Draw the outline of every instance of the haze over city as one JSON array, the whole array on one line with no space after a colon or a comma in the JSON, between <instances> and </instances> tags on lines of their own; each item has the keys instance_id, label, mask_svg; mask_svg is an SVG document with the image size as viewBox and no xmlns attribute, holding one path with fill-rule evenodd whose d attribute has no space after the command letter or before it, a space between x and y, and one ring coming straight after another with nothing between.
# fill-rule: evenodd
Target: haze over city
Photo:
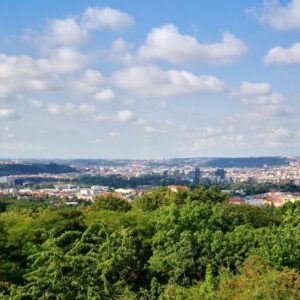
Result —
<instances>
[{"instance_id":1,"label":"haze over city","mask_svg":"<svg viewBox=\"0 0 300 300\"><path fill-rule=\"evenodd\" d=\"M0 157L46 158L148 158L281 155L294 156L299 154L300 126L298 121L300 97L299 80L300 46L299 42L300 20L300 1L231 1L220 0L206 1L105 1L76 1L46 0L11 1L5 0L0 2Z\"/></svg>"}]
</instances>

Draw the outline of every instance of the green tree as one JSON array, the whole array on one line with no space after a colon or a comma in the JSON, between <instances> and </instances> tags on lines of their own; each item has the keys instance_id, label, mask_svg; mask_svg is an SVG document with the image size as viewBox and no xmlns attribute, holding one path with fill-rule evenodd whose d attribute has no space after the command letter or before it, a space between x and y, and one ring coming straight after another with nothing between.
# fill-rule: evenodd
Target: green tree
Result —
<instances>
[{"instance_id":1,"label":"green tree","mask_svg":"<svg viewBox=\"0 0 300 300\"><path fill-rule=\"evenodd\" d=\"M149 191L147 192L143 195L137 198L134 202L134 206L139 209L143 211L153 211L157 209L162 206L169 205L172 203L171 196L170 198L171 192L168 188L156 188Z\"/></svg>"},{"instance_id":2,"label":"green tree","mask_svg":"<svg viewBox=\"0 0 300 300\"><path fill-rule=\"evenodd\" d=\"M130 210L131 208L131 204L126 200L122 198L118 197L111 193L106 196L97 196L94 203L91 207L91 209L100 209L116 211L121 211L126 212Z\"/></svg>"},{"instance_id":3,"label":"green tree","mask_svg":"<svg viewBox=\"0 0 300 300\"><path fill-rule=\"evenodd\" d=\"M41 251L31 257L32 261L31 270L26 276L26 285L13 289L12 296L16 299L62 299L66 300L70 299L115 299L121 297L127 290L127 288L133 286L139 275L139 272L145 267L140 262L138 255L139 251L139 239L134 233L129 230L122 230L118 232L111 232L106 227L99 223L94 223L88 227L84 233L76 231L69 231L65 232L59 237L51 238L45 242Z\"/></svg>"},{"instance_id":4,"label":"green tree","mask_svg":"<svg viewBox=\"0 0 300 300\"><path fill-rule=\"evenodd\" d=\"M218 293L216 299L225 300L258 300L263 299L286 300L294 300L300 298L300 275L293 270L287 269L280 271L273 269L258 257L250 257L245 262L241 269L239 274L228 279L221 281Z\"/></svg>"}]
</instances>

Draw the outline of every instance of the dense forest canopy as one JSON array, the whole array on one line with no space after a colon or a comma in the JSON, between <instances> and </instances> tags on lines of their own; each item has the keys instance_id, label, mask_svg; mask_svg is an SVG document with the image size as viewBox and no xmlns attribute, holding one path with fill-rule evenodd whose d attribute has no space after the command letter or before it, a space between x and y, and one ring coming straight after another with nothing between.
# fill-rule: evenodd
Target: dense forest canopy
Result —
<instances>
[{"instance_id":1,"label":"dense forest canopy","mask_svg":"<svg viewBox=\"0 0 300 300\"><path fill-rule=\"evenodd\" d=\"M79 185L100 185L107 186L115 188L136 188L143 185L152 186L165 186L174 184L179 185L188 185L192 183L184 177L179 175L167 177L159 174L145 174L147 175L142 175L135 177L126 178L120 175L108 175L104 176L98 175L92 176L88 175L84 175L77 178L72 182Z\"/></svg>"},{"instance_id":2,"label":"dense forest canopy","mask_svg":"<svg viewBox=\"0 0 300 300\"><path fill-rule=\"evenodd\" d=\"M98 196L93 204L73 208L65 206L57 207L41 202L1 199L0 228L0 299L30 300L41 299L62 299L66 300L81 299L183 299L247 299L300 299L300 203L289 203L279 208L267 207L260 208L247 205L233 205L227 202L227 196L212 188L197 188L191 191L181 190L175 193L166 188L158 188L148 192L130 203L113 195Z\"/></svg>"},{"instance_id":3,"label":"dense forest canopy","mask_svg":"<svg viewBox=\"0 0 300 300\"><path fill-rule=\"evenodd\" d=\"M53 163L45 164L40 163L28 164L11 164L8 163L4 164L0 164L0 176L14 175L33 174L47 173L54 174L69 173L76 172L78 171L74 168L66 165L62 165Z\"/></svg>"}]
</instances>

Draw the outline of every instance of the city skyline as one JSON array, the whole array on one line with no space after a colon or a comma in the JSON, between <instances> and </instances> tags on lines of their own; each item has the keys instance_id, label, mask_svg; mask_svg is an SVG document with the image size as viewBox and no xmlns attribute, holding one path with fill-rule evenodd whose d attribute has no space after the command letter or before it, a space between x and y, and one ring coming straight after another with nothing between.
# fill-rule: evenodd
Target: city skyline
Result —
<instances>
[{"instance_id":1,"label":"city skyline","mask_svg":"<svg viewBox=\"0 0 300 300\"><path fill-rule=\"evenodd\" d=\"M224 0L216 0L200 3L194 0L184 4L180 1L151 1L151 3L88 0L83 1L29 0L24 3L5 0L0 2L0 158L112 158L231 157L266 156L299 156L300 126L298 119L300 96L298 80L300 73L300 0L278 1L243 1L229 4Z\"/></svg>"}]
</instances>

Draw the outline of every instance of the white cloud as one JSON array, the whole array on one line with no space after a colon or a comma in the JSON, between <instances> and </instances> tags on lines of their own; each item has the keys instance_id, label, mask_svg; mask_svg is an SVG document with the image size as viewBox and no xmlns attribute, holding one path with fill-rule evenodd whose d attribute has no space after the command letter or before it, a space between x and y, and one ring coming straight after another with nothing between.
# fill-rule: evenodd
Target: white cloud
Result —
<instances>
[{"instance_id":1,"label":"white cloud","mask_svg":"<svg viewBox=\"0 0 300 300\"><path fill-rule=\"evenodd\" d=\"M265 131L259 131L256 136L259 138L264 146L269 147L277 146L288 142L289 141L291 142L293 138L293 133L288 129L281 127L275 127Z\"/></svg>"},{"instance_id":2,"label":"white cloud","mask_svg":"<svg viewBox=\"0 0 300 300\"><path fill-rule=\"evenodd\" d=\"M57 90L58 88L63 86L59 76L69 74L77 71L84 67L87 62L87 57L73 48L63 47L55 49L48 57L34 59L34 58L25 55L13 56L6 55L0 53L0 99L5 98L14 97L18 94L34 92Z\"/></svg>"},{"instance_id":3,"label":"white cloud","mask_svg":"<svg viewBox=\"0 0 300 300\"><path fill-rule=\"evenodd\" d=\"M101 102L108 102L114 100L116 97L115 92L110 88L104 88L104 85L106 85L107 81L102 75L101 73L95 70L88 69L75 81L75 85L72 81L69 84L69 90L72 91L75 89L78 93L82 94L84 97L87 96L91 99Z\"/></svg>"},{"instance_id":4,"label":"white cloud","mask_svg":"<svg viewBox=\"0 0 300 300\"><path fill-rule=\"evenodd\" d=\"M278 0L264 0L264 6L261 12L257 12L254 8L247 11L253 14L263 23L276 30L287 30L300 29L300 0L293 0L285 5L281 5Z\"/></svg>"},{"instance_id":5,"label":"white cloud","mask_svg":"<svg viewBox=\"0 0 300 300\"><path fill-rule=\"evenodd\" d=\"M270 64L286 64L284 65L291 64L300 64L300 43L295 43L289 48L275 47L269 50L267 54L264 58L263 60L265 64L269 65Z\"/></svg>"},{"instance_id":6,"label":"white cloud","mask_svg":"<svg viewBox=\"0 0 300 300\"><path fill-rule=\"evenodd\" d=\"M285 138L290 136L291 134L291 133L288 129L280 127L278 128L272 128L269 132L260 134L262 137L268 139L276 139L274 140Z\"/></svg>"},{"instance_id":7,"label":"white cloud","mask_svg":"<svg viewBox=\"0 0 300 300\"><path fill-rule=\"evenodd\" d=\"M146 133L154 133L158 131L157 128L156 128L152 126L145 126L144 130L145 130Z\"/></svg>"},{"instance_id":8,"label":"white cloud","mask_svg":"<svg viewBox=\"0 0 300 300\"><path fill-rule=\"evenodd\" d=\"M274 91L269 83L262 83L242 82L242 84L236 89L232 91L231 95L236 98L240 100L247 108L247 112L240 112L239 116L243 119L254 120L266 120L266 118L276 117L281 117L292 116L294 113L293 109L285 104L285 100L283 95L279 93Z\"/></svg>"},{"instance_id":9,"label":"white cloud","mask_svg":"<svg viewBox=\"0 0 300 300\"><path fill-rule=\"evenodd\" d=\"M138 118L135 122L136 125L142 126L147 124L149 122L147 120L140 118Z\"/></svg>"},{"instance_id":10,"label":"white cloud","mask_svg":"<svg viewBox=\"0 0 300 300\"><path fill-rule=\"evenodd\" d=\"M109 137L116 138L114 137L119 137L120 135L120 133L118 132L113 131L108 133Z\"/></svg>"},{"instance_id":11,"label":"white cloud","mask_svg":"<svg viewBox=\"0 0 300 300\"><path fill-rule=\"evenodd\" d=\"M106 102L114 100L116 97L116 96L113 90L108 88L109 89L104 89L99 91L94 95L94 99L100 102Z\"/></svg>"},{"instance_id":12,"label":"white cloud","mask_svg":"<svg viewBox=\"0 0 300 300\"><path fill-rule=\"evenodd\" d=\"M173 24L169 24L159 28L154 28L148 35L145 44L140 47L138 51L138 57L142 59L157 60L163 60L172 63L198 62L213 63L230 63L247 52L247 46L240 40L232 34L227 32L223 33L223 37L221 43L199 43L195 37L181 34ZM118 44L113 45L118 47L123 46L123 51L124 51L124 46L119 40Z\"/></svg>"},{"instance_id":13,"label":"white cloud","mask_svg":"<svg viewBox=\"0 0 300 300\"><path fill-rule=\"evenodd\" d=\"M76 82L74 86L75 89L80 92L84 93L88 93L92 94L97 92L102 85L104 84L104 78L100 72L95 70L90 69L86 69Z\"/></svg>"},{"instance_id":14,"label":"white cloud","mask_svg":"<svg viewBox=\"0 0 300 300\"><path fill-rule=\"evenodd\" d=\"M129 110L122 110L124 111L119 111L118 114L118 120L122 122L126 122L133 121L135 118L133 113Z\"/></svg>"},{"instance_id":15,"label":"white cloud","mask_svg":"<svg viewBox=\"0 0 300 300\"><path fill-rule=\"evenodd\" d=\"M31 31L27 31L23 36L23 40L36 44L41 49L47 51L56 47L72 46L78 46L88 41L90 37L90 30L106 29L117 30L126 28L134 24L133 18L126 13L108 7L104 8L90 7L84 11L80 17L72 17L64 19L53 19L48 21L46 28L42 33Z\"/></svg>"},{"instance_id":16,"label":"white cloud","mask_svg":"<svg viewBox=\"0 0 300 300\"><path fill-rule=\"evenodd\" d=\"M41 48L46 49L49 47L66 46L74 46L82 44L88 40L88 31L81 27L74 18L68 18L66 19L55 19L48 21L46 30L43 34L32 37L29 36L24 38L32 40Z\"/></svg>"},{"instance_id":17,"label":"white cloud","mask_svg":"<svg viewBox=\"0 0 300 300\"><path fill-rule=\"evenodd\" d=\"M273 147L291 145L299 145L300 130L296 128L276 127L266 128L259 128L255 133L255 138L257 141L257 143L261 143L264 147Z\"/></svg>"},{"instance_id":18,"label":"white cloud","mask_svg":"<svg viewBox=\"0 0 300 300\"><path fill-rule=\"evenodd\" d=\"M15 139L15 135L12 131L8 126L6 126L0 130L0 138L4 140L10 140Z\"/></svg>"},{"instance_id":19,"label":"white cloud","mask_svg":"<svg viewBox=\"0 0 300 300\"><path fill-rule=\"evenodd\" d=\"M250 97L259 95L263 95L270 94L270 93L272 89L269 83L256 83L246 82L242 82L242 83L238 89L235 92L238 96L247 97L251 96Z\"/></svg>"},{"instance_id":20,"label":"white cloud","mask_svg":"<svg viewBox=\"0 0 300 300\"><path fill-rule=\"evenodd\" d=\"M242 84L236 89L232 92L233 96L238 98L245 102L252 104L264 105L271 104L275 105L283 102L283 97L282 95L278 93L273 91L271 85L268 83L258 83L246 82L242 82Z\"/></svg>"},{"instance_id":21,"label":"white cloud","mask_svg":"<svg viewBox=\"0 0 300 300\"><path fill-rule=\"evenodd\" d=\"M74 48L68 47L61 47L51 51L49 60L44 61L44 65L41 60L39 61L43 70L52 73L69 73L80 70L88 61L88 56L80 52Z\"/></svg>"},{"instance_id":22,"label":"white cloud","mask_svg":"<svg viewBox=\"0 0 300 300\"><path fill-rule=\"evenodd\" d=\"M125 90L145 96L160 96L158 97L203 93L211 93L220 92L225 89L225 84L220 80L213 76L197 76L189 72L173 70L164 71L154 66L149 66L145 67L139 66L132 66L134 67L129 67L116 72L113 77L115 84Z\"/></svg>"},{"instance_id":23,"label":"white cloud","mask_svg":"<svg viewBox=\"0 0 300 300\"><path fill-rule=\"evenodd\" d=\"M4 107L0 108L0 119L19 119L20 117L15 111L14 109L10 108L9 108Z\"/></svg>"},{"instance_id":24,"label":"white cloud","mask_svg":"<svg viewBox=\"0 0 300 300\"><path fill-rule=\"evenodd\" d=\"M76 105L72 103L68 103L64 104L51 104L46 107L46 110L49 114L54 115L60 115L77 116L81 116L88 117L95 116L97 112L97 110L94 106L87 104L82 104Z\"/></svg>"},{"instance_id":25,"label":"white cloud","mask_svg":"<svg viewBox=\"0 0 300 300\"><path fill-rule=\"evenodd\" d=\"M133 18L126 13L108 7L104 8L88 7L83 14L81 22L83 27L88 30L106 29L119 30L126 29L134 24Z\"/></svg>"},{"instance_id":26,"label":"white cloud","mask_svg":"<svg viewBox=\"0 0 300 300\"><path fill-rule=\"evenodd\" d=\"M108 57L114 61L119 61L125 64L131 64L137 62L139 62L140 59L134 53L134 47L133 45L129 45L124 39L120 38L118 38L112 42L111 48L109 52Z\"/></svg>"},{"instance_id":27,"label":"white cloud","mask_svg":"<svg viewBox=\"0 0 300 300\"><path fill-rule=\"evenodd\" d=\"M189 146L191 149L186 148L186 150L191 152L198 151L205 148L209 147L213 147L217 145L235 147L239 146L243 146L246 142L244 135L231 126L227 126L223 125L224 126L211 126L197 130L192 135L192 141Z\"/></svg>"}]
</instances>

